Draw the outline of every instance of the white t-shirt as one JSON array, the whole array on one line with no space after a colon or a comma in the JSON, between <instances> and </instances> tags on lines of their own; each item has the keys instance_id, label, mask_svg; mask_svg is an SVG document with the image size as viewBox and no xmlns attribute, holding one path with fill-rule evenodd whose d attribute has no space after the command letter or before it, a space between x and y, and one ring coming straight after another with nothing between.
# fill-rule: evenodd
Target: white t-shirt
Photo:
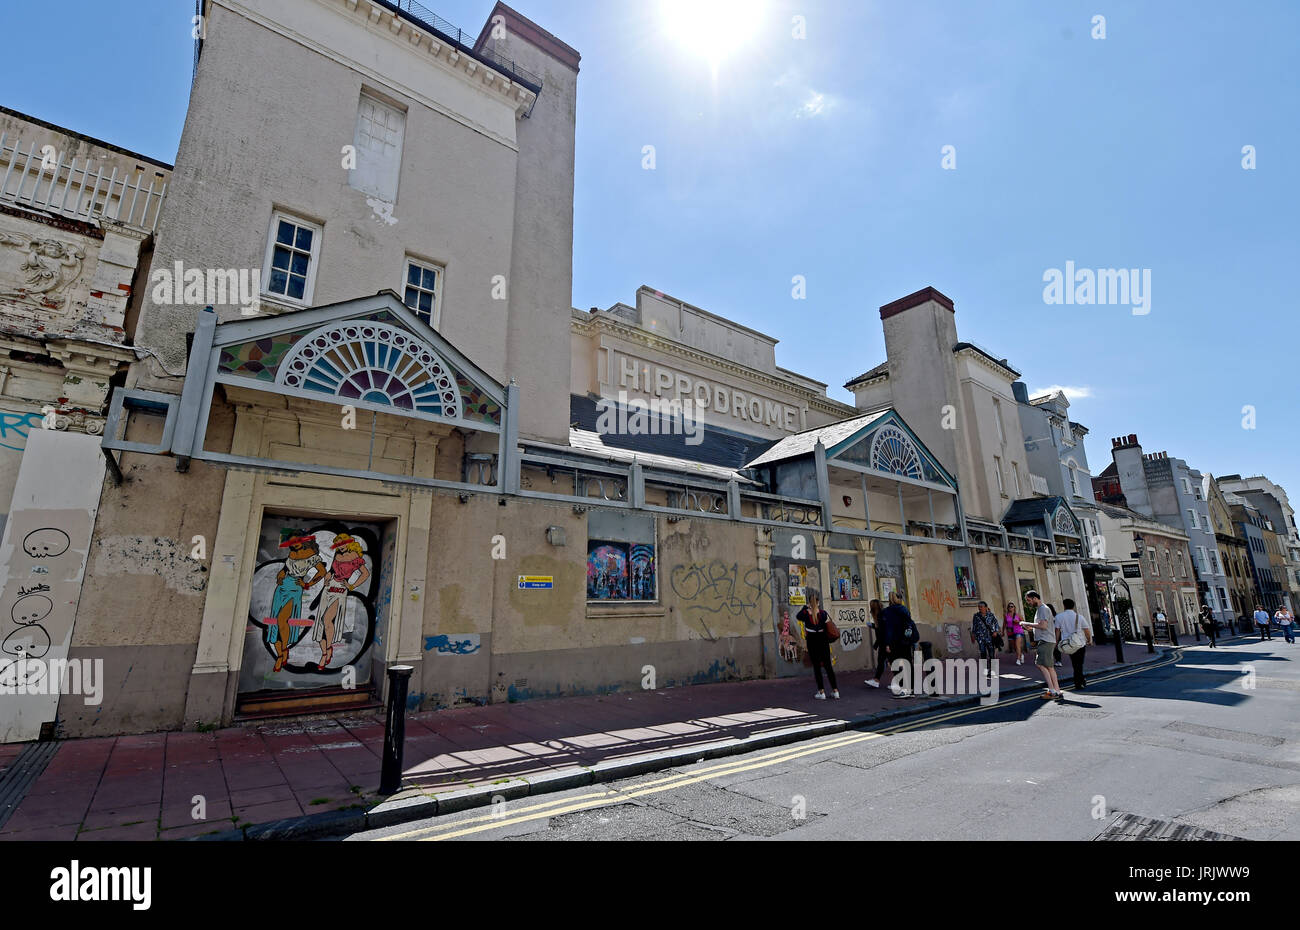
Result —
<instances>
[{"instance_id":1,"label":"white t-shirt","mask_svg":"<svg viewBox=\"0 0 1300 930\"><path fill-rule=\"evenodd\" d=\"M1292 619L1290 614L1283 611L1279 610L1273 619L1281 625L1289 625Z\"/></svg>"},{"instance_id":2,"label":"white t-shirt","mask_svg":"<svg viewBox=\"0 0 1300 930\"><path fill-rule=\"evenodd\" d=\"M1092 627L1090 621L1073 610L1064 610L1055 617L1055 628L1060 631L1062 641L1069 638L1076 632L1086 630L1088 634L1092 634Z\"/></svg>"}]
</instances>

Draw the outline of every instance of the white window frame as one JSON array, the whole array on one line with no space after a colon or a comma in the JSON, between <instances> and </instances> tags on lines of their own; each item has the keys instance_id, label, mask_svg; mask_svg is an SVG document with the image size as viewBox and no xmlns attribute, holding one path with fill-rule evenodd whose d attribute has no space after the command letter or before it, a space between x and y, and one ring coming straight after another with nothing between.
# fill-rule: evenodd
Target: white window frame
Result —
<instances>
[{"instance_id":1,"label":"white window frame","mask_svg":"<svg viewBox=\"0 0 1300 930\"><path fill-rule=\"evenodd\" d=\"M1017 463L1013 461L1012 464L1015 494L1018 499L1023 497L1020 475Z\"/></svg>"},{"instance_id":2,"label":"white window frame","mask_svg":"<svg viewBox=\"0 0 1300 930\"><path fill-rule=\"evenodd\" d=\"M1073 496L1077 497L1081 497L1080 483L1078 477L1078 469L1072 464L1068 464L1067 467L1069 471Z\"/></svg>"},{"instance_id":3,"label":"white window frame","mask_svg":"<svg viewBox=\"0 0 1300 930\"><path fill-rule=\"evenodd\" d=\"M358 167L349 170L348 185L353 189L376 198L385 203L396 203L399 189L408 113L404 107L367 89L363 89L358 100L353 143L358 166L364 157L375 158L373 152L366 151L361 139L363 108L366 103L389 112L399 114L401 123L396 144L395 163L379 167L387 169L382 177L376 175L374 186L363 186ZM391 171L391 193L383 183L389 178ZM385 130L391 131L386 116Z\"/></svg>"},{"instance_id":4,"label":"white window frame","mask_svg":"<svg viewBox=\"0 0 1300 930\"><path fill-rule=\"evenodd\" d=\"M1158 577L1160 573L1159 570L1158 556L1155 547L1151 546L1148 550L1149 560L1149 564L1153 577Z\"/></svg>"},{"instance_id":5,"label":"white window frame","mask_svg":"<svg viewBox=\"0 0 1300 930\"><path fill-rule=\"evenodd\" d=\"M1156 606L1157 611L1163 613L1167 613L1165 606L1164 592L1158 590L1153 593L1155 594Z\"/></svg>"},{"instance_id":6,"label":"white window frame","mask_svg":"<svg viewBox=\"0 0 1300 930\"><path fill-rule=\"evenodd\" d=\"M1002 408L1000 400L996 396L993 400L994 418L996 422L999 441L1002 446L1007 445L1007 440L1006 433L1002 417Z\"/></svg>"},{"instance_id":7,"label":"white window frame","mask_svg":"<svg viewBox=\"0 0 1300 930\"><path fill-rule=\"evenodd\" d=\"M1001 496L1007 496L1005 487L1004 478L1002 471L1002 461L1000 456L994 456L995 470L997 481L998 490Z\"/></svg>"},{"instance_id":8,"label":"white window frame","mask_svg":"<svg viewBox=\"0 0 1300 930\"><path fill-rule=\"evenodd\" d=\"M261 295L273 301L278 301L292 306L311 307L314 296L314 288L320 261L323 225L277 208L272 212L264 255ZM274 252L277 245L277 233L281 222L287 222L297 227L312 230L312 245L309 255L307 272L304 283L304 293L302 298L295 298L286 293L280 294L270 290ZM291 250L298 254L296 244L297 236L295 232L295 247Z\"/></svg>"},{"instance_id":9,"label":"white window frame","mask_svg":"<svg viewBox=\"0 0 1300 930\"><path fill-rule=\"evenodd\" d=\"M1190 517L1190 525L1192 529L1199 529L1200 526L1196 510L1190 507L1187 511Z\"/></svg>"},{"instance_id":10,"label":"white window frame","mask_svg":"<svg viewBox=\"0 0 1300 930\"><path fill-rule=\"evenodd\" d=\"M399 292L402 296L403 303L417 317L421 315L417 309L405 304L407 287L412 287L409 283L409 272L412 265L418 267L423 271L433 271L437 277L433 294L434 299L430 320L426 321L432 329L438 330L440 325L442 295L445 288L446 269L442 264L407 254L404 258L402 273L402 285ZM416 290L426 291L421 284Z\"/></svg>"}]
</instances>

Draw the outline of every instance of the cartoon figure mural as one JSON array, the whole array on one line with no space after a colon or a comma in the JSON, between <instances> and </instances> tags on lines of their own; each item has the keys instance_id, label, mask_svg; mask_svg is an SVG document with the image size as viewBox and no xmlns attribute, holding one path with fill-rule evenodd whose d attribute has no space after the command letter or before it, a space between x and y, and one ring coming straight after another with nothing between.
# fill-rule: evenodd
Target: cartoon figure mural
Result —
<instances>
[{"instance_id":1,"label":"cartoon figure mural","mask_svg":"<svg viewBox=\"0 0 1300 930\"><path fill-rule=\"evenodd\" d=\"M277 577L277 585L270 613L266 620L265 640L276 652L275 672L281 671L288 662L289 650L301 640L306 627L313 625L302 618L303 594L325 578L326 571L319 553L320 545L313 536L293 535L280 545L280 549L289 548L289 555Z\"/></svg>"},{"instance_id":2,"label":"cartoon figure mural","mask_svg":"<svg viewBox=\"0 0 1300 930\"><path fill-rule=\"evenodd\" d=\"M378 618L376 564L381 548L382 529L377 526L324 521L314 524L306 520L270 516L264 520L259 549L259 561L253 578L244 661L240 678L240 693L286 689L331 687L339 682L331 679L350 667L357 686L370 682L370 662L363 662L376 640Z\"/></svg>"},{"instance_id":3,"label":"cartoon figure mural","mask_svg":"<svg viewBox=\"0 0 1300 930\"><path fill-rule=\"evenodd\" d=\"M347 606L347 595L366 583L371 575L360 543L346 532L336 536L331 548L333 557L312 636L319 645L322 653L319 668L328 668L332 660L334 644L339 643L344 632L353 633Z\"/></svg>"}]
</instances>

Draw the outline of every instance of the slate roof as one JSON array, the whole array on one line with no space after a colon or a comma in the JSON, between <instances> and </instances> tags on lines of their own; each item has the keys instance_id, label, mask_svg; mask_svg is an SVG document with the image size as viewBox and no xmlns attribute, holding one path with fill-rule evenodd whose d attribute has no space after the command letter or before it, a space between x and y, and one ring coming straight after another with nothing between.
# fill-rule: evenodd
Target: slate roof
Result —
<instances>
[{"instance_id":1,"label":"slate roof","mask_svg":"<svg viewBox=\"0 0 1300 930\"><path fill-rule=\"evenodd\" d=\"M852 379L843 386L848 389L853 385L876 377L882 375L888 376L888 362L884 362L872 369Z\"/></svg>"},{"instance_id":2,"label":"slate roof","mask_svg":"<svg viewBox=\"0 0 1300 930\"><path fill-rule=\"evenodd\" d=\"M828 449L889 413L889 408L877 412L847 419L825 426L812 429L781 439L760 455L748 463L748 468L812 454L819 440Z\"/></svg>"},{"instance_id":3,"label":"slate roof","mask_svg":"<svg viewBox=\"0 0 1300 930\"><path fill-rule=\"evenodd\" d=\"M1064 499L1058 495L1054 497L1021 499L1014 502L1002 519L1003 525L1041 524L1045 515L1053 513L1060 505L1065 503Z\"/></svg>"},{"instance_id":4,"label":"slate roof","mask_svg":"<svg viewBox=\"0 0 1300 930\"><path fill-rule=\"evenodd\" d=\"M575 451L588 453L619 462L630 463L634 460L645 467L690 473L725 481L735 480L745 485L757 484L732 468L664 455L612 446L605 443L605 439L612 438L593 432L570 428L570 445Z\"/></svg>"},{"instance_id":5,"label":"slate roof","mask_svg":"<svg viewBox=\"0 0 1300 930\"><path fill-rule=\"evenodd\" d=\"M717 466L729 471L740 469L752 458L772 446L775 440L751 436L705 424L700 445L688 445L684 435L601 435L596 432L600 415L596 399L587 396L571 395L570 425L572 429L592 434L599 440L599 450L589 450L611 455L616 451L635 452L638 456L655 455L694 465L706 465Z\"/></svg>"}]
</instances>

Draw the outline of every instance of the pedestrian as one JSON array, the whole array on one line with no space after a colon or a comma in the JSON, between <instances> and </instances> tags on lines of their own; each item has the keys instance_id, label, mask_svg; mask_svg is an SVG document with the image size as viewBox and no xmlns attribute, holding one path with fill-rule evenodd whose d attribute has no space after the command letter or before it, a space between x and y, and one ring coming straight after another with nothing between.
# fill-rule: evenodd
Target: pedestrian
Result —
<instances>
[{"instance_id":1,"label":"pedestrian","mask_svg":"<svg viewBox=\"0 0 1300 930\"><path fill-rule=\"evenodd\" d=\"M813 697L818 700L826 700L822 671L824 667L835 700L840 698L831 659L829 631L829 615L821 609L818 595L810 591L808 597L808 604L795 616L803 625L808 654L811 660L818 690Z\"/></svg>"},{"instance_id":2,"label":"pedestrian","mask_svg":"<svg viewBox=\"0 0 1300 930\"><path fill-rule=\"evenodd\" d=\"M1060 643L1065 643L1081 633L1083 638L1083 646L1078 646L1076 641L1074 651L1066 653L1070 656L1073 671L1073 682L1076 691L1085 689L1084 663L1087 646L1093 643L1093 631L1090 621L1076 611L1074 601L1068 598L1063 600L1064 610L1055 617L1055 625Z\"/></svg>"},{"instance_id":3,"label":"pedestrian","mask_svg":"<svg viewBox=\"0 0 1300 930\"><path fill-rule=\"evenodd\" d=\"M986 662L990 662L996 658L996 648L994 640L998 633L999 628L995 615L990 611L986 602L981 600L978 604L977 612L973 615L970 635L972 642L978 647L980 660ZM988 665L986 669L991 670L992 666Z\"/></svg>"},{"instance_id":4,"label":"pedestrian","mask_svg":"<svg viewBox=\"0 0 1300 930\"><path fill-rule=\"evenodd\" d=\"M889 688L896 698L909 698L913 692L909 688L897 687L893 679L893 663L898 660L910 661L913 647L919 640L919 633L898 591L892 591L889 596L889 605L884 608L881 614L881 624L885 645L887 662L890 667L891 677Z\"/></svg>"},{"instance_id":5,"label":"pedestrian","mask_svg":"<svg viewBox=\"0 0 1300 930\"><path fill-rule=\"evenodd\" d=\"M1217 624L1211 608L1206 604L1202 604L1201 609L1201 624L1209 640L1209 644L1211 648L1217 648L1216 636L1217 634Z\"/></svg>"},{"instance_id":6,"label":"pedestrian","mask_svg":"<svg viewBox=\"0 0 1300 930\"><path fill-rule=\"evenodd\" d=\"M1257 604L1254 614L1254 620L1259 630L1261 643L1266 639L1271 640L1271 631L1269 627L1270 619L1269 615L1262 605Z\"/></svg>"},{"instance_id":7,"label":"pedestrian","mask_svg":"<svg viewBox=\"0 0 1300 930\"><path fill-rule=\"evenodd\" d=\"M1111 615L1107 606L1102 606L1100 614L1100 618L1104 634L1109 637L1112 631L1111 620Z\"/></svg>"},{"instance_id":8,"label":"pedestrian","mask_svg":"<svg viewBox=\"0 0 1300 930\"><path fill-rule=\"evenodd\" d=\"M1026 601L1034 616L1033 620L1024 624L1028 628L1034 630L1037 642L1036 651L1036 664L1041 670L1045 680L1046 689L1040 697L1045 700L1063 700L1064 697L1060 689L1053 657L1056 646L1054 617L1048 606L1042 603L1040 595L1035 591L1030 591L1025 594Z\"/></svg>"},{"instance_id":9,"label":"pedestrian","mask_svg":"<svg viewBox=\"0 0 1300 930\"><path fill-rule=\"evenodd\" d=\"M886 641L881 617L884 607L880 599L872 599L869 604L869 608L872 619L870 625L874 632L876 661L874 676L864 683L870 687L879 688L881 679L887 665Z\"/></svg>"},{"instance_id":10,"label":"pedestrian","mask_svg":"<svg viewBox=\"0 0 1300 930\"><path fill-rule=\"evenodd\" d=\"M1016 657L1016 665L1023 665L1025 648L1025 630L1023 624L1023 619L1014 603L1007 603L1004 619L1007 637L1014 650Z\"/></svg>"},{"instance_id":11,"label":"pedestrian","mask_svg":"<svg viewBox=\"0 0 1300 930\"><path fill-rule=\"evenodd\" d=\"M1062 654L1059 648L1059 644L1055 644L1053 655L1055 668L1061 668L1063 665ZM1055 618L1056 612L1054 605L1050 604L1046 604L1047 607L1050 612L1052 617Z\"/></svg>"},{"instance_id":12,"label":"pedestrian","mask_svg":"<svg viewBox=\"0 0 1300 930\"><path fill-rule=\"evenodd\" d=\"M1274 618L1280 627L1287 643L1291 644L1295 643L1293 622L1294 618L1290 610L1283 605L1276 613Z\"/></svg>"}]
</instances>

